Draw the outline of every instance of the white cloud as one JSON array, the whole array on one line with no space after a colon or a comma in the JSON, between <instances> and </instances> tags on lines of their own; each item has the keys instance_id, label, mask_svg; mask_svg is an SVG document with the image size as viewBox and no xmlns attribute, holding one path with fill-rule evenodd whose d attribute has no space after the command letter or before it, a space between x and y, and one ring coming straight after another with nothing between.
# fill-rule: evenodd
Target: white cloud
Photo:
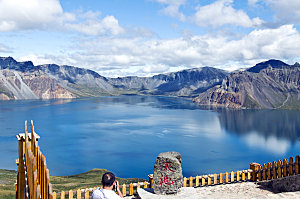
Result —
<instances>
[{"instance_id":1,"label":"white cloud","mask_svg":"<svg viewBox=\"0 0 300 199\"><path fill-rule=\"evenodd\" d=\"M70 13L64 13L60 4L59 0L25 0L27 1L19 0L0 0L0 31L13 31L17 30L38 29L45 29L50 26L54 27L55 25L63 22L64 21L74 20L74 16Z\"/></svg>"},{"instance_id":2,"label":"white cloud","mask_svg":"<svg viewBox=\"0 0 300 199\"><path fill-rule=\"evenodd\" d=\"M115 35L116 35L120 34L124 32L124 30L119 24L117 19L113 16L107 16L101 20L97 19L99 18L93 19L89 19L85 21L82 23L66 24L66 27L69 29L89 35L94 35L94 36L98 35L102 35L108 33Z\"/></svg>"},{"instance_id":3,"label":"white cloud","mask_svg":"<svg viewBox=\"0 0 300 199\"><path fill-rule=\"evenodd\" d=\"M36 62L49 61L44 59L51 57L53 63L73 65L93 69L103 75L114 76L119 76L134 75L147 76L165 72L174 71L175 68L191 68L203 66L211 66L231 70L242 67L249 67L263 60L274 58L283 60L288 59L299 60L300 45L294 45L300 42L300 33L291 25L285 25L275 29L260 29L254 30L240 39L233 39L229 36L219 35L206 35L172 39L151 39L146 40L142 38L100 38L87 41L78 41L78 46L73 47L68 54L62 54L55 56L38 56L35 58ZM34 61L33 57L29 59Z\"/></svg>"},{"instance_id":4,"label":"white cloud","mask_svg":"<svg viewBox=\"0 0 300 199\"><path fill-rule=\"evenodd\" d=\"M256 27L261 25L263 21L261 19L257 18L250 19L248 15L242 10L237 10L232 7L233 1L234 0L219 0L204 6L200 6L197 8L197 12L195 14L192 19L196 25L204 27L207 26L211 26L216 27L226 25L230 25L246 27Z\"/></svg>"},{"instance_id":5,"label":"white cloud","mask_svg":"<svg viewBox=\"0 0 300 199\"><path fill-rule=\"evenodd\" d=\"M106 35L108 34L117 35L124 32L124 29L119 24L117 19L113 16L107 16L102 19L100 18L101 12L96 12L88 11L84 13L80 13L76 15L73 13L64 12L59 1L60 0L25 0L27 1L19 0L0 0L0 32L23 30L45 30L49 31L66 30L77 31L77 32L89 35Z\"/></svg>"},{"instance_id":6,"label":"white cloud","mask_svg":"<svg viewBox=\"0 0 300 199\"><path fill-rule=\"evenodd\" d=\"M185 21L185 15L181 12L179 11L180 7L186 3L186 0L153 0L155 1L162 4L166 5L166 7L161 10L161 11L164 15L172 17L176 17L180 19L181 21Z\"/></svg>"},{"instance_id":7,"label":"white cloud","mask_svg":"<svg viewBox=\"0 0 300 199\"><path fill-rule=\"evenodd\" d=\"M247 145L253 148L259 148L281 155L285 154L287 152L291 145L290 141L284 139L280 139L274 136L265 137L261 135L260 135L256 132L252 132L243 137L243 138Z\"/></svg>"},{"instance_id":8,"label":"white cloud","mask_svg":"<svg viewBox=\"0 0 300 199\"><path fill-rule=\"evenodd\" d=\"M264 0L267 4L268 5L273 9L275 13L275 17L278 22L285 23L289 23L300 24L300 1L298 0Z\"/></svg>"}]
</instances>

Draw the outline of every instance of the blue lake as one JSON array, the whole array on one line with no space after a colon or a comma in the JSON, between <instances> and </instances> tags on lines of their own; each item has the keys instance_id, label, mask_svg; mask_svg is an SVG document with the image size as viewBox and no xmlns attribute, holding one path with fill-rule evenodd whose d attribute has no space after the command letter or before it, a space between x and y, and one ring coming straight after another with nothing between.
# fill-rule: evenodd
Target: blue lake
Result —
<instances>
[{"instance_id":1,"label":"blue lake","mask_svg":"<svg viewBox=\"0 0 300 199\"><path fill-rule=\"evenodd\" d=\"M201 109L195 104L188 100L175 98L144 96L119 96L111 97L68 100L51 100L47 101L35 100L9 101L0 101L0 169L16 169L15 161L18 157L18 146L16 134L24 132L24 120L34 120L36 132L41 136L39 143L42 151L47 159L47 164L51 175L67 175L85 172L94 168L106 168L121 177L136 177L147 178L148 174L153 173L154 162L159 152L177 151L182 154L183 175L188 177L197 175L237 170L248 169L251 162L263 163L299 155L300 149L300 111L276 110L235 110L219 109L209 110Z\"/></svg>"}]
</instances>

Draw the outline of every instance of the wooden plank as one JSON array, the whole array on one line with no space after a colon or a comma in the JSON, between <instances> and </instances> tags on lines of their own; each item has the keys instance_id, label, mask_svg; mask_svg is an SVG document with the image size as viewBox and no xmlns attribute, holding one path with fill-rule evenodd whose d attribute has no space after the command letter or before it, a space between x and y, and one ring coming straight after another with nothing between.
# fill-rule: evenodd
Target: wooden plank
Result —
<instances>
[{"instance_id":1,"label":"wooden plank","mask_svg":"<svg viewBox=\"0 0 300 199\"><path fill-rule=\"evenodd\" d=\"M247 178L249 182L251 178L251 170L248 170L247 175L248 173ZM252 172L253 172L253 171L252 170Z\"/></svg>"},{"instance_id":2,"label":"wooden plank","mask_svg":"<svg viewBox=\"0 0 300 199\"><path fill-rule=\"evenodd\" d=\"M63 190L61 193L60 199L65 199L65 192Z\"/></svg>"},{"instance_id":3,"label":"wooden plank","mask_svg":"<svg viewBox=\"0 0 300 199\"><path fill-rule=\"evenodd\" d=\"M279 160L278 163L278 167L277 172L278 178L281 178L282 176L282 170L283 164L281 160Z\"/></svg>"},{"instance_id":4,"label":"wooden plank","mask_svg":"<svg viewBox=\"0 0 300 199\"><path fill-rule=\"evenodd\" d=\"M263 180L266 180L267 179L266 174L267 165L265 164L263 164Z\"/></svg>"},{"instance_id":5,"label":"wooden plank","mask_svg":"<svg viewBox=\"0 0 300 199\"><path fill-rule=\"evenodd\" d=\"M252 171L252 176L251 181L253 182L257 181L257 171L260 165L260 164L253 162L255 163L250 163L250 168L253 172ZM248 179L249 181L249 178Z\"/></svg>"},{"instance_id":6,"label":"wooden plank","mask_svg":"<svg viewBox=\"0 0 300 199\"><path fill-rule=\"evenodd\" d=\"M183 179L183 187L187 187L187 178L185 176Z\"/></svg>"},{"instance_id":7,"label":"wooden plank","mask_svg":"<svg viewBox=\"0 0 300 199\"><path fill-rule=\"evenodd\" d=\"M208 183L206 184L211 185L211 177L209 173L208 178Z\"/></svg>"},{"instance_id":8,"label":"wooden plank","mask_svg":"<svg viewBox=\"0 0 300 199\"><path fill-rule=\"evenodd\" d=\"M79 189L75 192L78 192L76 193L77 195L77 199L81 199L81 190Z\"/></svg>"},{"instance_id":9,"label":"wooden plank","mask_svg":"<svg viewBox=\"0 0 300 199\"><path fill-rule=\"evenodd\" d=\"M202 186L205 186L206 184L205 176L203 174L202 176Z\"/></svg>"},{"instance_id":10,"label":"wooden plank","mask_svg":"<svg viewBox=\"0 0 300 199\"><path fill-rule=\"evenodd\" d=\"M134 184L130 183L129 188L129 195L133 195L133 185Z\"/></svg>"},{"instance_id":11,"label":"wooden plank","mask_svg":"<svg viewBox=\"0 0 300 199\"><path fill-rule=\"evenodd\" d=\"M124 183L122 186L122 192L123 196L126 196L126 185Z\"/></svg>"},{"instance_id":12,"label":"wooden plank","mask_svg":"<svg viewBox=\"0 0 300 199\"><path fill-rule=\"evenodd\" d=\"M193 187L193 178L194 177L190 176L189 181L189 187Z\"/></svg>"},{"instance_id":13,"label":"wooden plank","mask_svg":"<svg viewBox=\"0 0 300 199\"><path fill-rule=\"evenodd\" d=\"M83 198L88 199L89 199L89 190L87 188L85 191L85 197Z\"/></svg>"},{"instance_id":14,"label":"wooden plank","mask_svg":"<svg viewBox=\"0 0 300 199\"><path fill-rule=\"evenodd\" d=\"M266 179L271 180L272 178L271 174L272 164L270 162L267 164L267 176L268 178Z\"/></svg>"},{"instance_id":15,"label":"wooden plank","mask_svg":"<svg viewBox=\"0 0 300 199\"><path fill-rule=\"evenodd\" d=\"M227 171L225 174L225 183L228 183L229 182L229 178L228 175L229 175Z\"/></svg>"},{"instance_id":16,"label":"wooden plank","mask_svg":"<svg viewBox=\"0 0 300 199\"><path fill-rule=\"evenodd\" d=\"M273 161L272 168L272 177L273 179L277 179L278 178L277 175L277 169L276 171L277 166L277 162L275 161Z\"/></svg>"},{"instance_id":17,"label":"wooden plank","mask_svg":"<svg viewBox=\"0 0 300 199\"><path fill-rule=\"evenodd\" d=\"M235 172L237 173L236 178L238 183L240 180L240 171Z\"/></svg>"},{"instance_id":18,"label":"wooden plank","mask_svg":"<svg viewBox=\"0 0 300 199\"><path fill-rule=\"evenodd\" d=\"M214 174L214 180L213 184L215 185L218 184L217 178L217 174Z\"/></svg>"},{"instance_id":19,"label":"wooden plank","mask_svg":"<svg viewBox=\"0 0 300 199\"><path fill-rule=\"evenodd\" d=\"M233 170L231 173L231 182L234 182L235 180L234 176L235 177Z\"/></svg>"},{"instance_id":20,"label":"wooden plank","mask_svg":"<svg viewBox=\"0 0 300 199\"><path fill-rule=\"evenodd\" d=\"M260 165L258 169L258 181L262 181L262 166Z\"/></svg>"},{"instance_id":21,"label":"wooden plank","mask_svg":"<svg viewBox=\"0 0 300 199\"><path fill-rule=\"evenodd\" d=\"M15 195L20 199L24 199L24 192L26 184L25 179L25 169L24 160L25 148L25 144L24 140L20 140L18 141L19 147L19 156L18 177L17 181L18 189L17 187L18 195Z\"/></svg>"},{"instance_id":22,"label":"wooden plank","mask_svg":"<svg viewBox=\"0 0 300 199\"><path fill-rule=\"evenodd\" d=\"M285 159L283 161L283 175L285 178L288 174L287 173L287 169L288 161L289 160Z\"/></svg>"},{"instance_id":23,"label":"wooden plank","mask_svg":"<svg viewBox=\"0 0 300 199\"><path fill-rule=\"evenodd\" d=\"M292 157L290 157L289 160L289 176L295 175L294 174L294 168L293 170L294 165L293 167L294 162L294 158Z\"/></svg>"},{"instance_id":24,"label":"wooden plank","mask_svg":"<svg viewBox=\"0 0 300 199\"><path fill-rule=\"evenodd\" d=\"M33 175L33 186L34 184L33 189L34 189L33 192L34 196L33 194L34 197L32 198L35 199L39 198L38 195L39 194L38 191L38 184L37 180L38 182L37 177L37 170L35 169ZM34 160L33 164L35 165L36 163ZM35 166L33 167L35 168ZM35 158L34 159L35 161Z\"/></svg>"},{"instance_id":25,"label":"wooden plank","mask_svg":"<svg viewBox=\"0 0 300 199\"><path fill-rule=\"evenodd\" d=\"M49 190L50 178L49 169L46 169L46 182L45 186L46 198L49 196Z\"/></svg>"},{"instance_id":26,"label":"wooden plank","mask_svg":"<svg viewBox=\"0 0 300 199\"><path fill-rule=\"evenodd\" d=\"M69 190L69 199L73 199L73 191L71 190Z\"/></svg>"},{"instance_id":27,"label":"wooden plank","mask_svg":"<svg viewBox=\"0 0 300 199\"><path fill-rule=\"evenodd\" d=\"M219 183L222 184L223 184L223 173L220 173L219 176Z\"/></svg>"},{"instance_id":28,"label":"wooden plank","mask_svg":"<svg viewBox=\"0 0 300 199\"><path fill-rule=\"evenodd\" d=\"M300 158L298 154L295 158L295 173L296 175L300 173L299 166L300 168Z\"/></svg>"},{"instance_id":29,"label":"wooden plank","mask_svg":"<svg viewBox=\"0 0 300 199\"><path fill-rule=\"evenodd\" d=\"M195 186L197 187L201 184L199 184L200 181L199 176L196 176L195 182Z\"/></svg>"}]
</instances>

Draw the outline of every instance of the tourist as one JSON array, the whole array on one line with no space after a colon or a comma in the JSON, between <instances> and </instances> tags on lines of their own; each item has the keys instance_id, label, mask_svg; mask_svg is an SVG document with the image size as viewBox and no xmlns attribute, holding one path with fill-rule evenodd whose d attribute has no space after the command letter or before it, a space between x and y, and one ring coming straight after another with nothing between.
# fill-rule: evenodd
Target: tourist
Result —
<instances>
[{"instance_id":1,"label":"tourist","mask_svg":"<svg viewBox=\"0 0 300 199\"><path fill-rule=\"evenodd\" d=\"M113 173L109 172L106 173L102 175L102 184L103 188L95 190L92 195L92 199L118 199L123 198L123 196L119 188L119 184L118 181L115 180L115 176ZM115 186L118 194L119 195L117 195L114 190Z\"/></svg>"}]
</instances>

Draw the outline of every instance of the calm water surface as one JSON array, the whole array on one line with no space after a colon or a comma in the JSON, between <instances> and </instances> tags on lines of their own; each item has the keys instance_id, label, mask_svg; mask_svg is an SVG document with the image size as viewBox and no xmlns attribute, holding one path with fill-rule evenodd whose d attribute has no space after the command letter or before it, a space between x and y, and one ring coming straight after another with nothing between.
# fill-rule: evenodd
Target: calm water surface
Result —
<instances>
[{"instance_id":1,"label":"calm water surface","mask_svg":"<svg viewBox=\"0 0 300 199\"><path fill-rule=\"evenodd\" d=\"M41 137L39 144L47 160L47 164L51 175L67 175L85 172L94 168L105 168L116 173L119 177L138 177L147 178L148 174L152 173L155 160L159 153L173 150L182 153L183 174L188 177L197 175L222 172L241 169L248 169L250 162L262 163L298 155L300 151L300 111L270 110L228 110L224 109L210 110L202 110L193 103L187 100L174 98L160 97L126 96L88 99L39 101L35 100L9 101L0 101L0 168L7 169L16 169L15 161L18 148L16 134L23 132L24 126L24 120L34 120L36 131Z\"/></svg>"}]
</instances>

